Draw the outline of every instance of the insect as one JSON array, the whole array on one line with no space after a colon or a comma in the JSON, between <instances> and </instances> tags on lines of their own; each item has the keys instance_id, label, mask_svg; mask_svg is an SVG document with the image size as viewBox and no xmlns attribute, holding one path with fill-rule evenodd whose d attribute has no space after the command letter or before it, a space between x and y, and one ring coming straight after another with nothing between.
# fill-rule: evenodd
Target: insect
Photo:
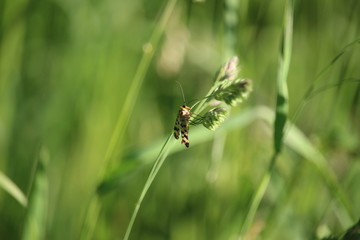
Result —
<instances>
[{"instance_id":1,"label":"insect","mask_svg":"<svg viewBox=\"0 0 360 240\"><path fill-rule=\"evenodd\" d=\"M182 139L181 143L184 143L187 148L190 146L189 139L188 134L189 136L189 125L195 125L193 126L200 124L202 120L202 117L192 118L193 113L191 111L192 108L186 105L183 90L179 82L176 82L179 84L183 97L184 103L185 104L181 106L176 119L174 129L174 137L179 140L180 134Z\"/></svg>"},{"instance_id":2,"label":"insect","mask_svg":"<svg viewBox=\"0 0 360 240\"><path fill-rule=\"evenodd\" d=\"M189 129L189 122L191 115L191 108L185 105L181 106L176 119L174 129L174 137L177 139L179 139L180 133L181 131L181 135L182 139L181 143L184 143L187 148L188 148L190 144L189 141L188 137Z\"/></svg>"}]
</instances>

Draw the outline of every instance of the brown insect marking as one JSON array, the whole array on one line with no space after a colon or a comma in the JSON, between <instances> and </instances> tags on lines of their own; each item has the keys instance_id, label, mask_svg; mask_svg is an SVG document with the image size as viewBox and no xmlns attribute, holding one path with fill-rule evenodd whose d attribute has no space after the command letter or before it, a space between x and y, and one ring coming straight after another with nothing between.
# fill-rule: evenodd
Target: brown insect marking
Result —
<instances>
[{"instance_id":1,"label":"brown insect marking","mask_svg":"<svg viewBox=\"0 0 360 240\"><path fill-rule=\"evenodd\" d=\"M191 108L185 105L184 105L182 106L181 106L175 123L174 130L174 136L177 140L178 139L180 134L182 139L181 143L184 143L186 147L189 147L188 133L189 125L189 120L191 116L191 111L190 113Z\"/></svg>"}]
</instances>

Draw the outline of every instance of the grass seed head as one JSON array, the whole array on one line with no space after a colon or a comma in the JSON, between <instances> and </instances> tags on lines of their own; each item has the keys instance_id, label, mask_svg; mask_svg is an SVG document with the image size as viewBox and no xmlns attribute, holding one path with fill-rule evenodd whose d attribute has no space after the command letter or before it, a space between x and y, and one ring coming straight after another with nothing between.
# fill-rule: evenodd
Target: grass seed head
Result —
<instances>
[{"instance_id":1,"label":"grass seed head","mask_svg":"<svg viewBox=\"0 0 360 240\"><path fill-rule=\"evenodd\" d=\"M226 109L222 107L216 107L218 108L214 108L209 111L204 115L203 126L204 126L210 130L215 130L226 118L228 113L227 109Z\"/></svg>"},{"instance_id":2,"label":"grass seed head","mask_svg":"<svg viewBox=\"0 0 360 240\"><path fill-rule=\"evenodd\" d=\"M241 103L242 101L247 99L249 95L252 90L252 81L249 79L235 79L237 80L229 81L225 82L218 87L213 94L215 99L221 101L225 102L228 105L232 106L236 106L238 104L236 103Z\"/></svg>"},{"instance_id":3,"label":"grass seed head","mask_svg":"<svg viewBox=\"0 0 360 240\"><path fill-rule=\"evenodd\" d=\"M220 82L224 81L233 80L238 76L240 70L238 65L239 61L238 57L237 56L233 56L235 57L230 58L219 70L215 76L215 82Z\"/></svg>"}]
</instances>

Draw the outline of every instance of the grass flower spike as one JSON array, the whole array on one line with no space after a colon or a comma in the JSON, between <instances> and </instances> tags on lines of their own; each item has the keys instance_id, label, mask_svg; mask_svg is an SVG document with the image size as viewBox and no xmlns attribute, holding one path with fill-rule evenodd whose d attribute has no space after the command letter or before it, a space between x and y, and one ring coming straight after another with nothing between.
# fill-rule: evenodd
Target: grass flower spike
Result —
<instances>
[{"instance_id":1,"label":"grass flower spike","mask_svg":"<svg viewBox=\"0 0 360 240\"><path fill-rule=\"evenodd\" d=\"M226 119L228 112L226 108L221 107L217 107L217 108L212 109L205 114L204 117L203 122L203 126L209 129L210 130L214 130Z\"/></svg>"},{"instance_id":2,"label":"grass flower spike","mask_svg":"<svg viewBox=\"0 0 360 240\"><path fill-rule=\"evenodd\" d=\"M229 80L233 80L238 76L239 70L239 65L238 67L239 60L237 56L234 56L217 72L215 79L215 83Z\"/></svg>"},{"instance_id":3,"label":"grass flower spike","mask_svg":"<svg viewBox=\"0 0 360 240\"><path fill-rule=\"evenodd\" d=\"M249 79L240 79L238 76L240 71L239 64L239 60L237 56L233 56L216 72L214 84L210 90L208 97L205 97L206 100L200 103L198 107L195 111L197 117L193 117L189 120L191 125L197 125L201 123L208 129L213 130L217 128L225 119L230 109L222 107L226 105L233 107L247 99L252 90L252 81ZM201 119L197 116L201 114ZM218 106L217 108L213 108L214 106Z\"/></svg>"},{"instance_id":4,"label":"grass flower spike","mask_svg":"<svg viewBox=\"0 0 360 240\"><path fill-rule=\"evenodd\" d=\"M219 101L225 102L227 105L234 106L246 99L252 90L252 81L249 79L241 79L238 77L240 70L238 63L240 62L237 56L234 56L219 70L216 76L214 86L215 90L212 93L212 99L215 99Z\"/></svg>"},{"instance_id":5,"label":"grass flower spike","mask_svg":"<svg viewBox=\"0 0 360 240\"><path fill-rule=\"evenodd\" d=\"M237 80L223 82L217 89L213 94L215 99L221 101L225 102L226 104L232 106L236 106L238 102L239 103L240 103L247 98L252 90L252 81L249 79L235 79Z\"/></svg>"}]
</instances>

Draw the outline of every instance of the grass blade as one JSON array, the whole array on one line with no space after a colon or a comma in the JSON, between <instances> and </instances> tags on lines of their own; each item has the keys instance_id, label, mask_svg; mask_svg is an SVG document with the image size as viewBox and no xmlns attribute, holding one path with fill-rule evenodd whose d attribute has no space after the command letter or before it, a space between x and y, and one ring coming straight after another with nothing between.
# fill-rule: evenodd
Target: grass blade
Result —
<instances>
[{"instance_id":1,"label":"grass blade","mask_svg":"<svg viewBox=\"0 0 360 240\"><path fill-rule=\"evenodd\" d=\"M4 173L0 171L0 187L2 188L8 193L15 199L24 207L26 207L28 202L26 197L25 195L11 179L7 177Z\"/></svg>"},{"instance_id":2,"label":"grass blade","mask_svg":"<svg viewBox=\"0 0 360 240\"><path fill-rule=\"evenodd\" d=\"M291 118L291 122L294 123L296 122L299 116L301 111L303 110L305 106L310 100L312 98L318 94L319 93L325 90L334 87L342 85L339 83L328 84L328 85L315 89L315 86L318 80L336 63L344 56L347 51L353 50L353 48L357 46L356 45L360 44L360 39L356 39L345 46L344 46L342 50L319 72L311 84L308 88L302 99L302 100L298 106L296 107L295 112ZM359 81L356 79L344 79L343 81L347 83L350 82L354 82Z\"/></svg>"},{"instance_id":3,"label":"grass blade","mask_svg":"<svg viewBox=\"0 0 360 240\"><path fill-rule=\"evenodd\" d=\"M288 93L287 78L290 64L292 44L293 22L293 0L288 0L285 7L284 22L283 36L280 49L278 74L277 81L277 99L274 128L274 154L271 159L267 170L264 174L254 196L251 201L250 206L240 233L239 239L244 238L253 222L256 212L268 186L270 182L272 171L276 161L277 157L281 152L283 144L284 128L286 124L288 115Z\"/></svg>"},{"instance_id":4,"label":"grass blade","mask_svg":"<svg viewBox=\"0 0 360 240\"><path fill-rule=\"evenodd\" d=\"M335 174L328 164L324 156L318 151L298 128L292 126L290 131L285 140L288 146L301 155L306 159L313 164L320 174L323 177L329 188L329 192L334 195L335 199L337 199L339 204L338 208L341 213L342 218L340 220L344 226L348 226L354 222L353 212L350 206L349 201L346 195L344 190L339 183Z\"/></svg>"},{"instance_id":5,"label":"grass blade","mask_svg":"<svg viewBox=\"0 0 360 240\"><path fill-rule=\"evenodd\" d=\"M282 42L280 50L279 63L277 82L277 96L276 111L274 131L274 145L275 153L278 154L281 152L282 143L283 141L284 129L286 122L288 114L288 93L287 78L290 64L292 43L293 16L293 4L292 0L289 0L285 9L285 14L283 36Z\"/></svg>"},{"instance_id":6,"label":"grass blade","mask_svg":"<svg viewBox=\"0 0 360 240\"><path fill-rule=\"evenodd\" d=\"M139 92L147 71L151 62L154 53L158 45L163 32L174 8L177 0L169 0L166 6L161 18L154 31L148 43L145 44L143 48L143 55L140 62L137 70L133 80L124 104L118 118L116 126L111 138L105 157L106 163L112 157L117 146L119 146L119 142L121 138L124 133L130 118L132 110L133 109Z\"/></svg>"},{"instance_id":7,"label":"grass blade","mask_svg":"<svg viewBox=\"0 0 360 240\"><path fill-rule=\"evenodd\" d=\"M29 206L22 239L25 240L40 239L38 240L46 239L46 234L48 207L49 183L47 173L47 167L49 160L49 156L45 150L46 149L42 149L40 153L40 157L36 171L35 177L34 186L29 203Z\"/></svg>"},{"instance_id":8,"label":"grass blade","mask_svg":"<svg viewBox=\"0 0 360 240\"><path fill-rule=\"evenodd\" d=\"M120 144L133 109L147 71L165 28L176 4L177 0L169 0L167 3L159 21L154 30L148 42L143 47L143 55L138 66L137 70L125 100L125 102L122 107L115 127L109 142L109 144L105 154L105 166L109 165L110 161L115 153L115 151ZM96 194L90 202L85 219L83 229L81 235L81 239L87 239L91 238L93 232L97 221L100 210L100 202ZM104 169L105 172L108 169Z\"/></svg>"}]
</instances>

